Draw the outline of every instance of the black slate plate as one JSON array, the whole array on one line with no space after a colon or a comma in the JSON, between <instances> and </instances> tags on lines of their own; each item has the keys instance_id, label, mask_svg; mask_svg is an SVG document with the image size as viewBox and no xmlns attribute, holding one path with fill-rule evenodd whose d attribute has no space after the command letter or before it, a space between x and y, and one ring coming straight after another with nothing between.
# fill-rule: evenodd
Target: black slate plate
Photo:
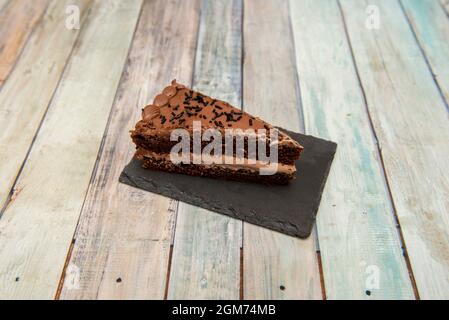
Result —
<instances>
[{"instance_id":1,"label":"black slate plate","mask_svg":"<svg viewBox=\"0 0 449 320\"><path fill-rule=\"evenodd\" d=\"M305 238L309 236L313 226L323 190L336 149L336 143L282 129L305 147L300 159L296 163L298 177L286 186L273 185L269 186L263 184L239 182L200 177L143 169L139 160L133 159L124 169L120 177L120 182L197 206L236 218L296 237Z\"/></svg>"}]
</instances>

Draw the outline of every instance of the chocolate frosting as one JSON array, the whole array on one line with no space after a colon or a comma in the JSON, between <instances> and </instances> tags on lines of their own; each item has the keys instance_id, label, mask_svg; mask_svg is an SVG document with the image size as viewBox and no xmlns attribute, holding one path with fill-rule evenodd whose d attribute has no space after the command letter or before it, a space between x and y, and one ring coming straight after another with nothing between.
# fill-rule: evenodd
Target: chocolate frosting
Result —
<instances>
[{"instance_id":1,"label":"chocolate frosting","mask_svg":"<svg viewBox=\"0 0 449 320\"><path fill-rule=\"evenodd\" d=\"M170 85L163 89L162 93L158 94L155 98L152 104L146 106L142 111L142 119L136 126L136 130L149 134L153 131L168 131L178 128L192 129L193 125L193 121L200 121L202 129L216 128L221 130L228 129L264 129L269 130L275 128L259 118L255 117L232 106L228 103L217 99L212 98L201 93L194 91L179 83L173 80ZM298 147L302 148L298 143L289 137L285 133L279 132L279 142L290 143Z\"/></svg>"}]
</instances>

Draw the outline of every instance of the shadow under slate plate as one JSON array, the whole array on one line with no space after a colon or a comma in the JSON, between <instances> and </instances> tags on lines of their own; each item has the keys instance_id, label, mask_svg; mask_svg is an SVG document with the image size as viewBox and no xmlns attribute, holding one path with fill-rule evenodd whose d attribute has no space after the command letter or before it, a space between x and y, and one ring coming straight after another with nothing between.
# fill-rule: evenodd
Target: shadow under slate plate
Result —
<instances>
[{"instance_id":1,"label":"shadow under slate plate","mask_svg":"<svg viewBox=\"0 0 449 320\"><path fill-rule=\"evenodd\" d=\"M299 160L296 161L297 177L287 185L269 185L230 181L143 169L140 160L134 159L125 167L120 177L120 182L197 206L296 237L305 238L309 236L312 230L322 193L337 146L335 143L310 136L296 133L281 129L305 147Z\"/></svg>"}]
</instances>

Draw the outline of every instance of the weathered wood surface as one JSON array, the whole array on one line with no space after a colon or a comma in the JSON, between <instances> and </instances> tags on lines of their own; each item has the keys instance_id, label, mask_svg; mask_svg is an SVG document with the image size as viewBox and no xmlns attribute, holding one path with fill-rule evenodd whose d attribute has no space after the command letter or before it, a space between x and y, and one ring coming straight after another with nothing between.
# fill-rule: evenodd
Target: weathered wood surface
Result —
<instances>
[{"instance_id":1,"label":"weathered wood surface","mask_svg":"<svg viewBox=\"0 0 449 320\"><path fill-rule=\"evenodd\" d=\"M38 23L42 16L48 4L48 0L36 0L32 1L26 0L14 0L6 3L2 6L0 5L0 19L1 23L0 34L0 88L13 68L21 52L34 28Z\"/></svg>"},{"instance_id":2,"label":"weathered wood surface","mask_svg":"<svg viewBox=\"0 0 449 320\"><path fill-rule=\"evenodd\" d=\"M0 0L0 13L4 7L5 8L7 4L10 0Z\"/></svg>"},{"instance_id":3,"label":"weathered wood surface","mask_svg":"<svg viewBox=\"0 0 449 320\"><path fill-rule=\"evenodd\" d=\"M168 294L168 299L238 299L240 292L240 250L242 226L241 221L221 215L184 203L180 202L178 209L169 287ZM235 106L241 106L241 58L242 44L241 33L243 4L241 0L202 0L201 15L194 71L193 88L212 96L229 102Z\"/></svg>"},{"instance_id":4,"label":"weathered wood surface","mask_svg":"<svg viewBox=\"0 0 449 320\"><path fill-rule=\"evenodd\" d=\"M430 66L436 82L440 87L442 93L447 103L449 103L449 21L445 11L437 1L429 0L402 0L401 2L409 20L411 26L421 46Z\"/></svg>"},{"instance_id":5,"label":"weathered wood surface","mask_svg":"<svg viewBox=\"0 0 449 320\"><path fill-rule=\"evenodd\" d=\"M326 298L413 298L412 284L420 298L449 299L449 183L447 178L449 153L448 92L449 0L341 0L325 1L299 0L189 0L107 0L0 0L0 208L0 298L83 299L130 298L248 298L261 299ZM135 151L128 132L140 117L140 108L151 101L155 94L173 78L203 91L229 101L274 124L337 141L339 146L318 214L318 233L303 241L184 204L117 183L118 176ZM81 30L65 28L68 4L80 7ZM370 24L378 9L379 29Z\"/></svg>"},{"instance_id":6,"label":"weathered wood surface","mask_svg":"<svg viewBox=\"0 0 449 320\"><path fill-rule=\"evenodd\" d=\"M4 213L0 220L0 298L32 298L49 299L54 297L87 189L110 110L123 68L140 10L141 1L124 2L118 1L96 1L81 33L79 41L60 83L30 154L16 185L16 196Z\"/></svg>"},{"instance_id":7,"label":"weathered wood surface","mask_svg":"<svg viewBox=\"0 0 449 320\"><path fill-rule=\"evenodd\" d=\"M10 192L19 171L30 147L55 90L79 33L78 30L70 30L65 27L65 9L67 4L76 4L80 10L80 21L82 24L92 2L84 0L76 1L53 1L49 6L40 24L36 27L12 73L0 91L0 144L0 177L2 182L0 186L0 209L4 204Z\"/></svg>"},{"instance_id":8,"label":"weathered wood surface","mask_svg":"<svg viewBox=\"0 0 449 320\"><path fill-rule=\"evenodd\" d=\"M365 4L359 1L343 0L341 2L356 63L367 100L368 107L379 142L389 184L419 293L420 297L424 299L436 298L449 299L449 221L446 216L449 211L449 182L447 177L449 153L449 124L445 106L398 2L392 1L371 1L371 4L376 5L382 14L379 30L365 28Z\"/></svg>"},{"instance_id":9,"label":"weathered wood surface","mask_svg":"<svg viewBox=\"0 0 449 320\"><path fill-rule=\"evenodd\" d=\"M383 175L382 166L352 59L350 49L345 34L344 25L337 2L332 0L325 5L315 0L290 1L293 32L296 46L296 61L300 83L306 133L334 141L338 143L338 150L334 160L320 206L317 219L318 233L327 299L394 299L413 298L413 291L402 251L391 202Z\"/></svg>"},{"instance_id":10,"label":"weathered wood surface","mask_svg":"<svg viewBox=\"0 0 449 320\"><path fill-rule=\"evenodd\" d=\"M128 132L141 117L141 108L152 101L153 97L174 78L183 83L190 84L192 75L199 16L199 1L188 1L180 0L172 1L158 0L156 1L145 1L129 57L113 108L110 121L98 167L86 199L75 238L75 242L65 276L61 299L129 298L142 299L162 299L165 292L170 246L177 203L176 201L118 183L119 176L123 168L131 159L135 150ZM187 23L179 24L179 20Z\"/></svg>"},{"instance_id":11,"label":"weathered wood surface","mask_svg":"<svg viewBox=\"0 0 449 320\"><path fill-rule=\"evenodd\" d=\"M439 0L441 4L441 5L446 12L446 13L449 17L449 0Z\"/></svg>"},{"instance_id":12,"label":"weathered wood surface","mask_svg":"<svg viewBox=\"0 0 449 320\"><path fill-rule=\"evenodd\" d=\"M264 0L266 1L244 1L244 74L243 102L244 110L292 131L303 131L303 125L296 72L293 42L289 22L287 1ZM302 298L320 299L322 296L317 258L315 248L315 240L313 236L305 240L301 240L246 223L244 223L243 242L243 297L247 299L279 299Z\"/></svg>"}]
</instances>

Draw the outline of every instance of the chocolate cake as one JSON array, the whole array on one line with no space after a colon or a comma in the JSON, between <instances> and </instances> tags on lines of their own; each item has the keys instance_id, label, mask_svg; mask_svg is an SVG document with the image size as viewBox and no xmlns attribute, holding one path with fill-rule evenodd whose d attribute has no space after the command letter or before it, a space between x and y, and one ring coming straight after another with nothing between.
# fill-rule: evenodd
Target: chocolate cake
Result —
<instances>
[{"instance_id":1,"label":"chocolate cake","mask_svg":"<svg viewBox=\"0 0 449 320\"><path fill-rule=\"evenodd\" d=\"M237 180L281 184L285 184L295 177L296 170L295 162L299 157L303 147L285 133L279 130L262 120L238 109L225 102L192 90L174 81L155 97L154 102L142 109L142 118L131 132L131 137L137 148L135 157L141 160L144 168L194 175ZM187 138L192 138L187 150L181 148L184 156L181 161L174 161L174 156L180 156L180 140ZM175 130L180 134L174 136ZM210 158L205 157L210 154Z\"/></svg>"}]
</instances>

